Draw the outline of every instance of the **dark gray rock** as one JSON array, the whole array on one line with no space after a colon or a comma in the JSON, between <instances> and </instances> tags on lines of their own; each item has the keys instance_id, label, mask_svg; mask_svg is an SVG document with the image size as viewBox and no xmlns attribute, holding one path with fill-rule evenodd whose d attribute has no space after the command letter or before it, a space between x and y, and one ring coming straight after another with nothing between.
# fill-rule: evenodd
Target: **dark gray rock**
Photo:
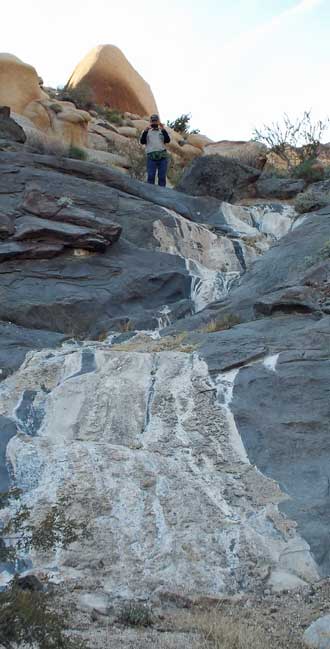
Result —
<instances>
[{"instance_id":1,"label":"dark gray rock","mask_svg":"<svg viewBox=\"0 0 330 649\"><path fill-rule=\"evenodd\" d=\"M295 204L296 211L300 213L307 213L313 211L319 210L329 205L330 205L330 180L326 180L311 184L307 189L296 197Z\"/></svg>"},{"instance_id":2,"label":"dark gray rock","mask_svg":"<svg viewBox=\"0 0 330 649\"><path fill-rule=\"evenodd\" d=\"M330 363L330 317L319 318L315 315L295 314L263 319L238 325L226 331L221 331L210 334L194 333L186 340L197 345L199 355L207 362L212 376L234 369L238 370L234 384L233 397L230 407L250 460L266 475L279 483L282 489L291 498L281 504L281 509L292 519L297 521L300 533L308 542L323 575L330 575L330 554L328 541L330 530L329 464L330 460L330 414L329 391Z\"/></svg>"},{"instance_id":3,"label":"dark gray rock","mask_svg":"<svg viewBox=\"0 0 330 649\"><path fill-rule=\"evenodd\" d=\"M34 239L43 241L64 243L74 248L82 248L93 251L104 252L110 243L101 235L96 232L84 227L40 218L28 214L17 219L15 224L16 228L13 238L16 241L21 241Z\"/></svg>"},{"instance_id":4,"label":"dark gray rock","mask_svg":"<svg viewBox=\"0 0 330 649\"><path fill-rule=\"evenodd\" d=\"M0 211L0 240L2 240L6 239L12 235L14 234L15 230L14 219L7 214L3 212Z\"/></svg>"},{"instance_id":5,"label":"dark gray rock","mask_svg":"<svg viewBox=\"0 0 330 649\"><path fill-rule=\"evenodd\" d=\"M292 313L295 312L311 312L320 310L320 304L317 290L307 286L294 286L263 295L254 305L254 311L257 316L269 316L279 311L283 313L288 310Z\"/></svg>"},{"instance_id":6,"label":"dark gray rock","mask_svg":"<svg viewBox=\"0 0 330 649\"><path fill-rule=\"evenodd\" d=\"M330 272L317 273L313 275L313 269L318 269L322 254L328 254L325 245L330 239L330 207L305 216L299 226L291 231L271 248L267 253L256 261L248 273L242 276L238 286L233 288L229 296L218 302L211 304L203 311L185 321L184 328L190 331L199 328L211 320L222 321L225 317L234 316L244 323L273 311L277 314L300 311L307 311L327 308L330 292ZM183 327L183 323L177 323L176 327L178 331ZM300 287L300 299L297 294L297 287ZM312 286L312 291L306 288Z\"/></svg>"},{"instance_id":7,"label":"dark gray rock","mask_svg":"<svg viewBox=\"0 0 330 649\"><path fill-rule=\"evenodd\" d=\"M24 176L24 169L29 168L31 175L31 169L48 170L57 170L62 178L66 174L87 180L91 183L90 187L97 185L98 191L101 185L118 191L145 200L158 206L174 210L182 216L195 222L226 226L226 222L222 213L219 201L213 198L198 197L190 196L178 191L153 185L136 180L125 174L112 168L73 159L60 159L50 156L30 154L18 155L14 153L3 153L0 160L0 168L7 165L11 171L13 166L19 166ZM261 172L256 171L257 175Z\"/></svg>"},{"instance_id":8,"label":"dark gray rock","mask_svg":"<svg viewBox=\"0 0 330 649\"><path fill-rule=\"evenodd\" d=\"M47 261L14 262L2 263L0 269L1 296L0 307L0 318L28 328L39 328L62 332L78 336L93 336L110 330L127 319L144 323L144 328L156 327L158 309L166 303L171 307L190 297L191 279L186 269L184 260L172 255L139 249L121 240L104 254L76 258L69 253Z\"/></svg>"},{"instance_id":9,"label":"dark gray rock","mask_svg":"<svg viewBox=\"0 0 330 649\"><path fill-rule=\"evenodd\" d=\"M238 199L249 195L249 186L259 178L260 174L260 170L254 169L229 158L222 157L218 155L211 155L196 158L185 171L177 187L178 190L196 196L207 196L214 197L222 201L228 201L232 202Z\"/></svg>"},{"instance_id":10,"label":"dark gray rock","mask_svg":"<svg viewBox=\"0 0 330 649\"><path fill-rule=\"evenodd\" d=\"M12 142L24 143L26 140L26 136L22 127L13 120L10 116L10 107L0 107L0 139L8 140Z\"/></svg>"},{"instance_id":11,"label":"dark gray rock","mask_svg":"<svg viewBox=\"0 0 330 649\"><path fill-rule=\"evenodd\" d=\"M65 247L63 244L57 243L52 243L30 242L29 243L10 240L5 242L0 245L0 262L2 262L14 259L49 259L59 254L64 251Z\"/></svg>"},{"instance_id":12,"label":"dark gray rock","mask_svg":"<svg viewBox=\"0 0 330 649\"><path fill-rule=\"evenodd\" d=\"M118 240L121 232L121 227L111 222L107 215L114 212L118 206L118 200L116 195L111 206L108 202L107 211L103 217L81 208L73 203L72 199L64 197L56 199L54 196L43 192L35 188L29 189L27 188L20 208L37 216L46 219L91 229L103 235L109 242L113 243Z\"/></svg>"},{"instance_id":13,"label":"dark gray rock","mask_svg":"<svg viewBox=\"0 0 330 649\"><path fill-rule=\"evenodd\" d=\"M1 379L5 378L19 367L23 362L27 353L33 350L56 347L60 345L65 339L64 335L39 328L30 329L17 326L11 322L0 322L0 357Z\"/></svg>"},{"instance_id":14,"label":"dark gray rock","mask_svg":"<svg viewBox=\"0 0 330 649\"><path fill-rule=\"evenodd\" d=\"M282 178L274 176L265 177L261 176L257 181L255 185L256 189L256 195L258 198L273 199L282 199L282 200L294 198L298 194L304 190L305 184L303 180L288 178Z\"/></svg>"}]
</instances>

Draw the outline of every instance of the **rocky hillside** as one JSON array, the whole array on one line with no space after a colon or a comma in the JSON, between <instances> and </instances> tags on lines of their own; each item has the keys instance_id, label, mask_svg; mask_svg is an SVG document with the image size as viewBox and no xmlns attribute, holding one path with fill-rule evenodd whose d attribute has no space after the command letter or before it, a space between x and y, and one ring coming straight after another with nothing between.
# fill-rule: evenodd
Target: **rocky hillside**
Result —
<instances>
[{"instance_id":1,"label":"rocky hillside","mask_svg":"<svg viewBox=\"0 0 330 649\"><path fill-rule=\"evenodd\" d=\"M199 157L186 171L177 191L146 185L113 167L68 157L31 153L26 146L26 131L4 111L0 117L0 332L0 418L1 428L0 491L17 487L36 524L57 503L66 502L66 512L76 521L88 520L90 536L83 535L66 547L35 548L20 555L19 571L53 587L62 604L72 609L72 626L101 648L111 639L114 647L217 647L199 614L223 607L228 618L243 619L268 633L270 647L299 646L304 628L326 608L329 571L329 470L330 200L319 210L297 215L290 198L304 188L304 182L273 178L267 187L261 170L215 155ZM158 627L150 636L123 630L116 612L126 606L146 604L155 611ZM9 561L1 563L1 587L9 583L17 566ZM289 646L282 615L290 605L294 614ZM192 611L190 622L180 617L181 609ZM91 136L95 122L82 116ZM296 599L278 599L292 590Z\"/></svg>"}]
</instances>

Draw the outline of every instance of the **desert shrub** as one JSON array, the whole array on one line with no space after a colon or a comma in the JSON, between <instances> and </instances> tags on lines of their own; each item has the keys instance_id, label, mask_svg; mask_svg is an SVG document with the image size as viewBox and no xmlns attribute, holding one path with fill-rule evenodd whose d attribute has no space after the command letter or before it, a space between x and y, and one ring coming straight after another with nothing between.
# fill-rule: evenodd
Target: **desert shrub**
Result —
<instances>
[{"instance_id":1,"label":"desert shrub","mask_svg":"<svg viewBox=\"0 0 330 649\"><path fill-rule=\"evenodd\" d=\"M294 202L295 210L300 214L306 213L318 210L330 204L330 194L323 193L319 191L315 191L311 189L307 191L297 195Z\"/></svg>"},{"instance_id":2,"label":"desert shrub","mask_svg":"<svg viewBox=\"0 0 330 649\"><path fill-rule=\"evenodd\" d=\"M174 121L167 121L167 126L171 128L175 131L182 134L183 136L187 136L190 134L197 134L200 132L199 129L190 129L190 125L191 115L190 113L186 114L183 114L175 119Z\"/></svg>"},{"instance_id":3,"label":"desert shrub","mask_svg":"<svg viewBox=\"0 0 330 649\"><path fill-rule=\"evenodd\" d=\"M57 114L61 112L63 112L63 108L60 104L56 103L53 103L49 105L49 107L50 109Z\"/></svg>"},{"instance_id":4,"label":"desert shrub","mask_svg":"<svg viewBox=\"0 0 330 649\"><path fill-rule=\"evenodd\" d=\"M322 260L326 260L330 258L330 240L327 240L323 246L320 251L320 256Z\"/></svg>"},{"instance_id":5,"label":"desert shrub","mask_svg":"<svg viewBox=\"0 0 330 649\"><path fill-rule=\"evenodd\" d=\"M52 591L46 592L40 583L39 588L23 587L17 573L8 586L0 594L0 645L6 649L16 649L20 647L37 649L87 649L85 644L68 638L67 631L69 624L68 619L63 612L56 612ZM38 524L32 523L30 510L21 500L22 492L18 489L13 489L8 492L0 494L0 510L6 510L1 529L0 550L0 561L5 563L9 562L16 567L21 554L26 555L32 548L45 551L61 547L65 548L79 538L90 536L86 522L78 523L68 517L67 512L71 502L68 498L62 497L52 506Z\"/></svg>"},{"instance_id":6,"label":"desert shrub","mask_svg":"<svg viewBox=\"0 0 330 649\"><path fill-rule=\"evenodd\" d=\"M196 627L204 636L207 641L207 645L209 649L265 649L265 641L264 632L256 627L250 626L246 623L235 620L230 617L224 617L218 612L201 616L196 622Z\"/></svg>"},{"instance_id":7,"label":"desert shrub","mask_svg":"<svg viewBox=\"0 0 330 649\"><path fill-rule=\"evenodd\" d=\"M105 107L103 110L102 114L105 119L111 123L120 126L122 125L124 120L123 119L122 115L118 110Z\"/></svg>"},{"instance_id":8,"label":"desert shrub","mask_svg":"<svg viewBox=\"0 0 330 649\"><path fill-rule=\"evenodd\" d=\"M130 176L140 181L144 181L146 176L146 156L144 150L137 140L132 139L128 141L127 147L125 149L122 153L127 159L129 164L128 172Z\"/></svg>"},{"instance_id":9,"label":"desert shrub","mask_svg":"<svg viewBox=\"0 0 330 649\"><path fill-rule=\"evenodd\" d=\"M169 163L167 175L169 180L173 186L174 187L176 187L179 183L181 179L185 169L185 165L180 162L175 161L173 157L169 158Z\"/></svg>"},{"instance_id":10,"label":"desert shrub","mask_svg":"<svg viewBox=\"0 0 330 649\"><path fill-rule=\"evenodd\" d=\"M145 627L151 626L153 623L153 617L152 613L150 609L147 605L140 603L129 603L121 609L117 621L125 625Z\"/></svg>"},{"instance_id":11,"label":"desert shrub","mask_svg":"<svg viewBox=\"0 0 330 649\"><path fill-rule=\"evenodd\" d=\"M85 151L79 147L71 145L68 152L68 157L79 160L85 160L87 159L87 155Z\"/></svg>"},{"instance_id":12,"label":"desert shrub","mask_svg":"<svg viewBox=\"0 0 330 649\"><path fill-rule=\"evenodd\" d=\"M67 101L71 102L75 104L76 108L88 111L94 107L94 97L93 93L89 87L82 85L75 88L66 87L59 90L58 88L56 98L62 101Z\"/></svg>"},{"instance_id":13,"label":"desert shrub","mask_svg":"<svg viewBox=\"0 0 330 649\"><path fill-rule=\"evenodd\" d=\"M311 183L321 181L324 177L324 170L322 166L318 164L316 158L310 158L312 159L305 160L295 167L293 171L293 176L304 180L308 183Z\"/></svg>"},{"instance_id":14,"label":"desert shrub","mask_svg":"<svg viewBox=\"0 0 330 649\"><path fill-rule=\"evenodd\" d=\"M239 317L233 314L226 314L221 318L212 320L201 330L206 333L211 333L228 329L240 323L241 321Z\"/></svg>"},{"instance_id":15,"label":"desert shrub","mask_svg":"<svg viewBox=\"0 0 330 649\"><path fill-rule=\"evenodd\" d=\"M87 649L86 644L77 640L69 639L66 634L66 628L70 624L64 612L55 612L51 594L41 592L34 592L20 588L18 581L14 580L10 588L0 593L0 644L7 649L14 649L18 647L48 649Z\"/></svg>"},{"instance_id":16,"label":"desert shrub","mask_svg":"<svg viewBox=\"0 0 330 649\"><path fill-rule=\"evenodd\" d=\"M295 159L297 158L300 163L316 158L322 136L329 124L329 119L312 121L311 111L305 111L301 117L292 119L285 113L281 122L274 122L269 125L265 125L260 129L254 129L253 136L253 140L266 144L269 149L280 157L286 164L290 172L296 165ZM294 148L294 156L291 154Z\"/></svg>"}]
</instances>

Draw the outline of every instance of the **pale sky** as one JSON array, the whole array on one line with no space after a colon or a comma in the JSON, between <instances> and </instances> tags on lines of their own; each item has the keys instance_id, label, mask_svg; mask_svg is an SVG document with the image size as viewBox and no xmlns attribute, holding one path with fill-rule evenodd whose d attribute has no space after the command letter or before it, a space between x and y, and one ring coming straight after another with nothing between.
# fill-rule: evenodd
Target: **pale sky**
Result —
<instances>
[{"instance_id":1,"label":"pale sky","mask_svg":"<svg viewBox=\"0 0 330 649\"><path fill-rule=\"evenodd\" d=\"M14 54L36 68L46 85L64 85L78 62L96 45L109 43L118 46L137 70L152 87L163 122L188 112L192 112L192 125L214 139L250 139L254 127L277 120L285 112L294 117L311 108L316 119L330 115L329 54L330 0L167 0L163 3L152 0L93 0L16 0L1 7L1 51Z\"/></svg>"}]
</instances>

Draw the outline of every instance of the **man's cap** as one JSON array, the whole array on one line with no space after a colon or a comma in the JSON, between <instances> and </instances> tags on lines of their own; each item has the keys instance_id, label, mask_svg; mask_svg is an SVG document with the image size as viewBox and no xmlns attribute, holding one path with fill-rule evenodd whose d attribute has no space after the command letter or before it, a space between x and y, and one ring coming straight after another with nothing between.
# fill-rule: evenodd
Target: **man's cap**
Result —
<instances>
[{"instance_id":1,"label":"man's cap","mask_svg":"<svg viewBox=\"0 0 330 649\"><path fill-rule=\"evenodd\" d=\"M159 121L159 116L156 114L154 114L150 116L150 120L151 122L155 121Z\"/></svg>"}]
</instances>

